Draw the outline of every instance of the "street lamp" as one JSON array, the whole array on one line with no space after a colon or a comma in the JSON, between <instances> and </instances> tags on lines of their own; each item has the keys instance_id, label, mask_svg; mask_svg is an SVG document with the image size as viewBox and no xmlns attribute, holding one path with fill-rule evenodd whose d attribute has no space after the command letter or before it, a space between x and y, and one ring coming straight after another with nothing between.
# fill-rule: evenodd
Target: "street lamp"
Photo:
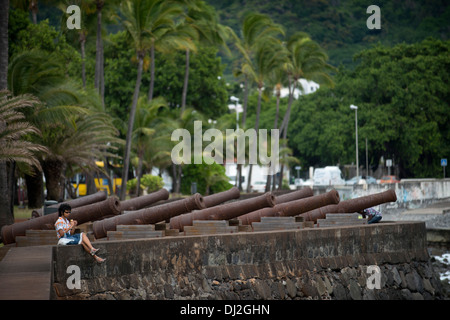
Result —
<instances>
[{"instance_id":1,"label":"street lamp","mask_svg":"<svg viewBox=\"0 0 450 320\"><path fill-rule=\"evenodd\" d=\"M356 175L358 178L359 174L359 168L358 151L358 136L357 119L357 113L358 107L354 105L350 105L350 109L355 110L355 121L356 143Z\"/></svg>"},{"instance_id":2,"label":"street lamp","mask_svg":"<svg viewBox=\"0 0 450 320\"><path fill-rule=\"evenodd\" d=\"M239 129L239 119L238 106L239 98L235 97L236 96L232 96L231 95L230 100L235 102L236 114L236 129Z\"/></svg>"}]
</instances>

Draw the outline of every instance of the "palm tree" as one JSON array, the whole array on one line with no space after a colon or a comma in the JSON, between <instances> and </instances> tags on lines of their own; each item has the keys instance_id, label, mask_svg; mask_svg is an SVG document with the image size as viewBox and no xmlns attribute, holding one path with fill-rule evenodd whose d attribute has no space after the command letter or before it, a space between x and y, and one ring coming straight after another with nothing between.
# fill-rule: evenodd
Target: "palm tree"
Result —
<instances>
[{"instance_id":1,"label":"palm tree","mask_svg":"<svg viewBox=\"0 0 450 320\"><path fill-rule=\"evenodd\" d=\"M0 176L2 183L6 183L11 180L6 169L13 169L16 163L26 165L27 171L31 174L36 174L32 171L42 171L42 169L36 153L44 153L48 150L41 145L30 142L28 138L32 135L40 135L40 131L34 126L25 120L25 116L22 111L24 108L32 108L41 101L30 95L21 95L14 97L5 89L0 92L0 162L5 163L5 170L0 172ZM9 192L6 188L5 194L1 194L2 199L8 206L2 209L0 216L0 228L7 224L11 224L14 222L13 211L9 206ZM9 184L5 184L8 189Z\"/></svg>"},{"instance_id":2,"label":"palm tree","mask_svg":"<svg viewBox=\"0 0 450 320\"><path fill-rule=\"evenodd\" d=\"M251 12L245 16L239 38L235 33L231 33L234 38L234 43L241 56L241 66L239 70L235 70L235 76L244 75L244 97L243 106L242 127L245 127L247 107L249 87L248 81L250 76L248 66L252 65L253 58L256 48L268 38L283 33L283 28L279 25L274 23L269 16L255 12Z\"/></svg>"},{"instance_id":3,"label":"palm tree","mask_svg":"<svg viewBox=\"0 0 450 320\"><path fill-rule=\"evenodd\" d=\"M207 4L202 0L194 0L188 2L188 6L184 21L181 27L185 32L189 40L183 48L185 51L185 75L183 87L181 106L181 112L183 112L186 106L186 102L189 77L190 51L196 49L195 42L197 45L218 46L223 46L227 54L231 54L226 44L226 42L232 32L231 28L221 25L215 9L211 6Z\"/></svg>"},{"instance_id":4,"label":"palm tree","mask_svg":"<svg viewBox=\"0 0 450 320\"><path fill-rule=\"evenodd\" d=\"M124 166L123 165L122 182L120 197L121 200L125 199L126 191L126 183L128 179L128 173L130 161L131 144L133 128L137 104L140 90L142 75L144 58L152 46L152 38L148 36L152 28L156 17L155 12L159 12L160 7L164 0L130 0L121 3L122 22L128 34L132 39L135 48L138 63L137 70L137 77L129 116L125 148L123 160ZM171 24L174 20L167 19L160 24Z\"/></svg>"},{"instance_id":5,"label":"palm tree","mask_svg":"<svg viewBox=\"0 0 450 320\"><path fill-rule=\"evenodd\" d=\"M47 183L47 188L49 199L59 200L62 190L60 186L62 175L66 168L75 162L81 167L87 167L92 161L92 156L103 154L102 149L107 146L106 142L117 142L115 137L117 133L111 122L111 118L103 112L99 97L95 93L83 91L75 84L66 79L62 72L63 68L57 57L41 51L29 51L16 56L11 62L9 70L9 86L14 94L31 93L44 103L37 105L35 109L23 111L27 120L42 130L42 135L32 141L42 144L48 148L48 153L40 158ZM32 180L26 178L28 190L40 189L28 184ZM34 204L40 204L35 198ZM90 121L90 125L83 124ZM101 144L98 139L103 139Z\"/></svg>"},{"instance_id":6,"label":"palm tree","mask_svg":"<svg viewBox=\"0 0 450 320\"><path fill-rule=\"evenodd\" d=\"M133 132L133 138L137 156L138 157L137 176L136 195L139 196L140 186L140 181L142 174L142 167L146 150L152 145L154 137L157 132L155 128L160 116L160 112L161 108L167 108L167 103L163 98L159 97L149 102L145 97L141 96L138 101L136 113L136 119Z\"/></svg>"},{"instance_id":7,"label":"palm tree","mask_svg":"<svg viewBox=\"0 0 450 320\"><path fill-rule=\"evenodd\" d=\"M179 114L179 110L174 110L170 113L168 117L162 119L162 126L164 131L162 132L161 139L165 141L170 141L167 145L171 149L178 143L171 141L171 139L172 132L176 129L184 129L189 131L192 137L194 137L194 121L199 120L203 122L204 119L202 114L192 108L186 108L183 113ZM172 188L174 193L180 193L181 187L181 181L182 167L181 165L177 165L171 160L169 166L170 164L172 171L173 184ZM169 159L171 159L171 154L169 154Z\"/></svg>"},{"instance_id":8,"label":"palm tree","mask_svg":"<svg viewBox=\"0 0 450 320\"><path fill-rule=\"evenodd\" d=\"M275 69L279 69L285 60L285 53L280 41L274 37L270 36L258 45L255 51L254 61L252 64L244 63L243 68L244 72L256 83L258 92L258 98L255 122L255 131L258 131L259 127L259 120L260 116L262 95L265 83ZM250 192L252 172L252 163L249 166L249 174L248 179L247 192Z\"/></svg>"},{"instance_id":9,"label":"palm tree","mask_svg":"<svg viewBox=\"0 0 450 320\"><path fill-rule=\"evenodd\" d=\"M289 85L289 95L288 106L284 116L283 121L280 127L280 132L284 141L286 141L294 92L297 87L298 82L301 78L314 81L321 85L330 86L334 85L332 79L328 73L337 70L326 62L328 57L322 48L315 41L311 40L307 34L302 32L297 32L290 37L286 46L289 53L289 61L286 68ZM281 186L283 171L283 165L281 165L280 179L279 186Z\"/></svg>"},{"instance_id":10,"label":"palm tree","mask_svg":"<svg viewBox=\"0 0 450 320\"><path fill-rule=\"evenodd\" d=\"M174 20L182 14L182 6L177 3L166 1L161 1L160 5L153 7L155 8L151 13L149 28L148 33L151 42L150 53L150 82L148 94L148 98L149 102L153 99L153 95L155 78L155 51L166 53L168 53L180 47L185 46L188 42L188 36L184 34L180 29L175 27Z\"/></svg>"},{"instance_id":11,"label":"palm tree","mask_svg":"<svg viewBox=\"0 0 450 320\"><path fill-rule=\"evenodd\" d=\"M267 39L272 38L283 33L283 28L279 25L274 23L269 16L255 12L253 12L246 15L244 19L240 33L240 37L234 33L230 33L234 39L234 44L241 56L241 64L239 69L234 71L235 76L244 76L244 85L243 110L241 126L242 128L246 128L247 107L249 90L252 83L257 77L254 71L255 53L259 47L263 45ZM241 176L241 167L238 163L238 176ZM242 190L242 183L239 179L239 189ZM248 183L248 188L250 187L250 183ZM263 56L261 51L261 57Z\"/></svg>"},{"instance_id":12,"label":"palm tree","mask_svg":"<svg viewBox=\"0 0 450 320\"><path fill-rule=\"evenodd\" d=\"M46 148L38 144L33 143L24 139L30 134L41 135L40 130L25 120L25 116L20 109L34 106L41 102L30 95L21 95L13 97L8 91L4 90L0 92L0 144L1 148L0 153L0 161L11 161L22 162L41 171L42 169L38 159L35 154L37 152L45 152Z\"/></svg>"},{"instance_id":13,"label":"palm tree","mask_svg":"<svg viewBox=\"0 0 450 320\"><path fill-rule=\"evenodd\" d=\"M96 13L96 9L92 5L92 0L66 0L58 4L58 8L63 12L61 24L64 25L64 22L68 17L66 10L69 5L78 5L83 13L80 18L81 20L81 29L76 30L76 32L72 32L66 28L62 28L62 32L64 33L66 38L73 43L79 43L80 47L81 61L81 72L82 78L83 88L86 88L86 68L85 64L86 56L85 52L86 44L89 33L93 28L95 23L94 18L94 13Z\"/></svg>"}]
</instances>

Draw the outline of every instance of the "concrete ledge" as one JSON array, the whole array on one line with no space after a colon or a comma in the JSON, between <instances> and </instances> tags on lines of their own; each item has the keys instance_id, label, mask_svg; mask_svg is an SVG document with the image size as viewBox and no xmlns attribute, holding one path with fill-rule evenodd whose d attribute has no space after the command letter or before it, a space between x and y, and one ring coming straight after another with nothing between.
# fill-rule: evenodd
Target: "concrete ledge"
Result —
<instances>
[{"instance_id":1,"label":"concrete ledge","mask_svg":"<svg viewBox=\"0 0 450 320\"><path fill-rule=\"evenodd\" d=\"M428 243L430 246L434 246L446 248L450 248L450 228L428 228L427 231L427 239Z\"/></svg>"},{"instance_id":2,"label":"concrete ledge","mask_svg":"<svg viewBox=\"0 0 450 320\"><path fill-rule=\"evenodd\" d=\"M96 246L101 249L101 257L108 258L104 264L98 264L79 246L53 246L52 299L75 299L82 298L105 299L207 299L224 298L223 285L232 281L248 281L256 279L276 281L283 279L292 281L292 277L302 277L308 272L327 272L338 271L344 268L358 268L362 266L392 264L428 263L429 257L426 247L426 231L424 222L383 223L367 225L261 232L249 232L229 234L169 237L150 239L98 242ZM79 266L81 273L81 289L69 290L66 285L67 280L73 273L66 273L70 265ZM262 297L253 290L253 296L248 298Z\"/></svg>"}]
</instances>

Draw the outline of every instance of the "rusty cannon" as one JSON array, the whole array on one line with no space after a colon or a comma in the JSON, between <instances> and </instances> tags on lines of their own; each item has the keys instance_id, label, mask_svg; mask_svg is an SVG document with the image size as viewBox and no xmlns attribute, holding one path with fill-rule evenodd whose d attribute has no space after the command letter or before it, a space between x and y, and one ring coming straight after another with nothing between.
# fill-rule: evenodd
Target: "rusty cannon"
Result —
<instances>
[{"instance_id":1,"label":"rusty cannon","mask_svg":"<svg viewBox=\"0 0 450 320\"><path fill-rule=\"evenodd\" d=\"M243 225L250 225L254 222L260 222L261 217L292 216L298 215L316 208L339 203L340 200L339 193L334 189L326 193L319 195L282 203L278 203L273 207L260 209L243 215L238 217Z\"/></svg>"},{"instance_id":2,"label":"rusty cannon","mask_svg":"<svg viewBox=\"0 0 450 320\"><path fill-rule=\"evenodd\" d=\"M364 209L368 208L385 203L391 202L395 202L397 199L396 194L394 190L390 189L390 190L375 194L356 198L354 199L346 200L334 205L330 205L315 209L301 214L300 216L304 216L305 221L313 221L316 223L317 219L325 219L327 213L353 213L358 212Z\"/></svg>"},{"instance_id":3,"label":"rusty cannon","mask_svg":"<svg viewBox=\"0 0 450 320\"><path fill-rule=\"evenodd\" d=\"M96 239L98 239L106 237L108 231L116 231L117 225L155 224L156 223L167 220L175 216L189 212L193 210L206 208L203 197L198 192L190 197L172 202L134 211L129 211L128 213L94 222L93 225L93 233Z\"/></svg>"},{"instance_id":4,"label":"rusty cannon","mask_svg":"<svg viewBox=\"0 0 450 320\"><path fill-rule=\"evenodd\" d=\"M120 214L120 200L114 196L102 201L77 208L73 208L69 217L72 219L77 221L79 225L87 222L101 219L108 216ZM15 236L25 236L27 230L49 230L54 228L54 224L58 218L58 212L51 214L5 226L1 229L2 235L3 244L15 243Z\"/></svg>"},{"instance_id":5,"label":"rusty cannon","mask_svg":"<svg viewBox=\"0 0 450 320\"><path fill-rule=\"evenodd\" d=\"M64 201L64 202L48 206L48 208L57 208L63 203L67 203L73 208L71 209L84 206L102 201L103 201L107 199L107 195L105 191L99 191L93 194L80 197L75 199ZM42 208L38 208L40 209L34 209L32 212L32 217L35 218L39 217L43 215Z\"/></svg>"},{"instance_id":6,"label":"rusty cannon","mask_svg":"<svg viewBox=\"0 0 450 320\"><path fill-rule=\"evenodd\" d=\"M156 203L161 200L168 200L170 193L165 189L163 188L159 190L146 195L140 196L132 199L121 201L121 211L132 211L142 209Z\"/></svg>"},{"instance_id":7,"label":"rusty cannon","mask_svg":"<svg viewBox=\"0 0 450 320\"><path fill-rule=\"evenodd\" d=\"M200 210L174 217L170 221L170 229L178 229L183 232L184 226L192 226L194 220L229 220L255 210L267 207L273 207L276 202L275 198L271 192L268 192L262 195L244 200L238 201Z\"/></svg>"},{"instance_id":8,"label":"rusty cannon","mask_svg":"<svg viewBox=\"0 0 450 320\"><path fill-rule=\"evenodd\" d=\"M204 201L207 208L215 206L220 204L229 200L238 199L240 196L240 192L238 188L236 187L232 187L232 188L226 191L220 192L212 195L204 196Z\"/></svg>"},{"instance_id":9,"label":"rusty cannon","mask_svg":"<svg viewBox=\"0 0 450 320\"><path fill-rule=\"evenodd\" d=\"M314 196L313 195L313 191L310 187L306 187L299 190L297 190L284 194L277 196L276 197L276 203L278 204L288 202L305 198Z\"/></svg>"}]
</instances>

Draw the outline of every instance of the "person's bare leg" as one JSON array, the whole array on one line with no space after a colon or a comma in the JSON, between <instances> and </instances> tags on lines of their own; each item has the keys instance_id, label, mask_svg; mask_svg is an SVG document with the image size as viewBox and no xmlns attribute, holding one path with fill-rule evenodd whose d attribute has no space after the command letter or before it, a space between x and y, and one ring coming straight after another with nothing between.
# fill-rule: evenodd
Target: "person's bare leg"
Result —
<instances>
[{"instance_id":1,"label":"person's bare leg","mask_svg":"<svg viewBox=\"0 0 450 320\"><path fill-rule=\"evenodd\" d=\"M81 243L85 250L87 252L91 255L92 255L94 259L98 262L103 262L104 260L104 259L94 254L92 254L92 250L96 251L99 249L95 249L92 245L88 237L83 233L82 234L82 241Z\"/></svg>"},{"instance_id":2,"label":"person's bare leg","mask_svg":"<svg viewBox=\"0 0 450 320\"><path fill-rule=\"evenodd\" d=\"M82 244L84 244L88 247L89 251L93 249L95 250L92 245L89 239L85 234L86 233L82 233Z\"/></svg>"}]
</instances>

